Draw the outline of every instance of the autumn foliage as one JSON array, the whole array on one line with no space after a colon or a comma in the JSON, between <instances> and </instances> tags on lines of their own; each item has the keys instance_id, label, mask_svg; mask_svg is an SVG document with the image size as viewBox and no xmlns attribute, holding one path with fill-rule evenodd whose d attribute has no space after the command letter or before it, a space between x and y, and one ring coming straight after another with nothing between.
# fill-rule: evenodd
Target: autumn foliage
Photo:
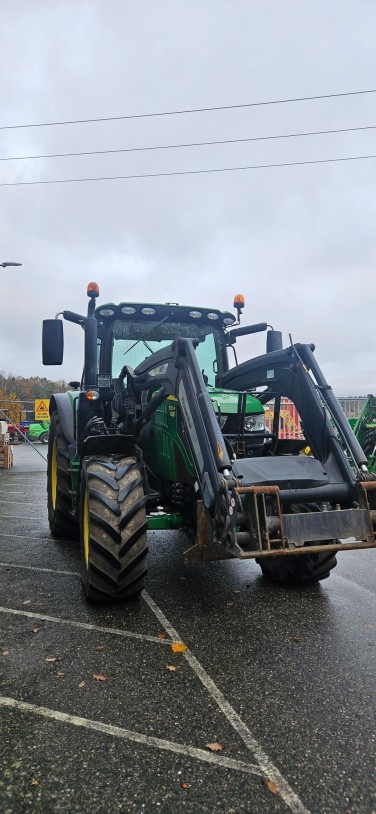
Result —
<instances>
[{"instance_id":1,"label":"autumn foliage","mask_svg":"<svg viewBox=\"0 0 376 814\"><path fill-rule=\"evenodd\" d=\"M24 417L25 405L20 403L31 402L30 407L32 410L32 405L35 399L42 398L49 398L53 393L60 392L65 392L68 388L66 381L60 380L55 382L44 377L32 377L26 378L10 374L0 373L0 410L5 412L10 423L18 424ZM0 411L0 419L5 417Z\"/></svg>"}]
</instances>

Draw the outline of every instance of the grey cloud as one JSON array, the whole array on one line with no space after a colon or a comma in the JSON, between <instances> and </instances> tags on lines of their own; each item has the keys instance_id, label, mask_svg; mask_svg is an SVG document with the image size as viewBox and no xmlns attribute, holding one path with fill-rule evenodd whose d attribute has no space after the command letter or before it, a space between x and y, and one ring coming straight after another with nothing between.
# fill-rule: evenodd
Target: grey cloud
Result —
<instances>
[{"instance_id":1,"label":"grey cloud","mask_svg":"<svg viewBox=\"0 0 376 814\"><path fill-rule=\"evenodd\" d=\"M85 285L91 278L100 282L103 300L140 299L179 301L231 308L233 293L244 292L247 302L244 321L267 320L297 340L316 342L318 357L333 386L339 390L365 392L375 389L374 350L375 184L376 162L251 171L243 173L52 186L0 188L1 258L23 261L22 270L1 273L0 368L20 375L53 375L53 370L42 368L40 348L41 320L64 308L85 309ZM214 0L184 4L174 2L68 2L53 5L45 0L15 1L2 10L3 38L0 79L3 123L71 119L279 98L370 87L375 71L374 35L376 12L373 2L287 3ZM376 123L376 97L368 96L243 110L55 128L0 131L0 156L101 149L267 134ZM366 133L158 152L12 163L0 162L1 179L7 181L123 174L275 162L375 153L373 131ZM74 326L66 326L66 363L55 375L76 376L82 364L82 335ZM239 354L262 352L263 338L245 339Z\"/></svg>"}]
</instances>

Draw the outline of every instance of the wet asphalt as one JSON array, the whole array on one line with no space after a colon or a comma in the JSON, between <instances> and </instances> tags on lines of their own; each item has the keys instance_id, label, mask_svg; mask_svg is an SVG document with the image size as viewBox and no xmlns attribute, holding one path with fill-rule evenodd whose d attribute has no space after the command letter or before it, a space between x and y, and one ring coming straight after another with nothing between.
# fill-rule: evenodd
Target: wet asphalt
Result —
<instances>
[{"instance_id":1,"label":"wet asphalt","mask_svg":"<svg viewBox=\"0 0 376 814\"><path fill-rule=\"evenodd\" d=\"M90 813L219 812L226 814L275 812L303 814L376 814L375 729L376 685L376 626L375 593L376 551L344 552L329 580L305 590L286 590L266 582L256 564L231 561L184 568L181 556L187 544L183 536L174 532L149 533L149 570L146 596L130 606L88 606L81 593L77 544L52 541L47 524L45 463L34 450L21 446L15 449L15 467L0 471L0 814L17 814L25 812ZM173 641L183 641L190 649L180 654L170 650ZM218 751L211 751L205 744L220 744Z\"/></svg>"}]
</instances>

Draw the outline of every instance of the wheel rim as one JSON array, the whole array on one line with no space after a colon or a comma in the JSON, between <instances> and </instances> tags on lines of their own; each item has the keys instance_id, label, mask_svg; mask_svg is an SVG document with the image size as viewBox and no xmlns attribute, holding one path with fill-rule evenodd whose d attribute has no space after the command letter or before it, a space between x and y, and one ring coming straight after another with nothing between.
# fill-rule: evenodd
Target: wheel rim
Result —
<instances>
[{"instance_id":1,"label":"wheel rim","mask_svg":"<svg viewBox=\"0 0 376 814\"><path fill-rule=\"evenodd\" d=\"M54 511L56 507L57 497L57 484L58 480L57 469L57 448L56 441L55 439L52 449L51 475L51 497L52 507Z\"/></svg>"},{"instance_id":2,"label":"wheel rim","mask_svg":"<svg viewBox=\"0 0 376 814\"><path fill-rule=\"evenodd\" d=\"M90 543L89 520L89 515L88 496L87 491L85 491L83 507L82 529L83 539L83 547L84 559L87 569L89 565L89 551Z\"/></svg>"}]
</instances>

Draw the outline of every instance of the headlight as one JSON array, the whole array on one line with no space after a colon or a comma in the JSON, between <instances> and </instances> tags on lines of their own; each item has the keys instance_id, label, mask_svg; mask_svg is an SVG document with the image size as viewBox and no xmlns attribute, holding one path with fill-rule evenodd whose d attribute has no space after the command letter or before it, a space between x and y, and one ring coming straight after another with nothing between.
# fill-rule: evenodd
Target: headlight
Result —
<instances>
[{"instance_id":1,"label":"headlight","mask_svg":"<svg viewBox=\"0 0 376 814\"><path fill-rule=\"evenodd\" d=\"M255 415L250 415L245 417L244 426L245 431L248 432L265 431L265 415L262 413Z\"/></svg>"}]
</instances>

